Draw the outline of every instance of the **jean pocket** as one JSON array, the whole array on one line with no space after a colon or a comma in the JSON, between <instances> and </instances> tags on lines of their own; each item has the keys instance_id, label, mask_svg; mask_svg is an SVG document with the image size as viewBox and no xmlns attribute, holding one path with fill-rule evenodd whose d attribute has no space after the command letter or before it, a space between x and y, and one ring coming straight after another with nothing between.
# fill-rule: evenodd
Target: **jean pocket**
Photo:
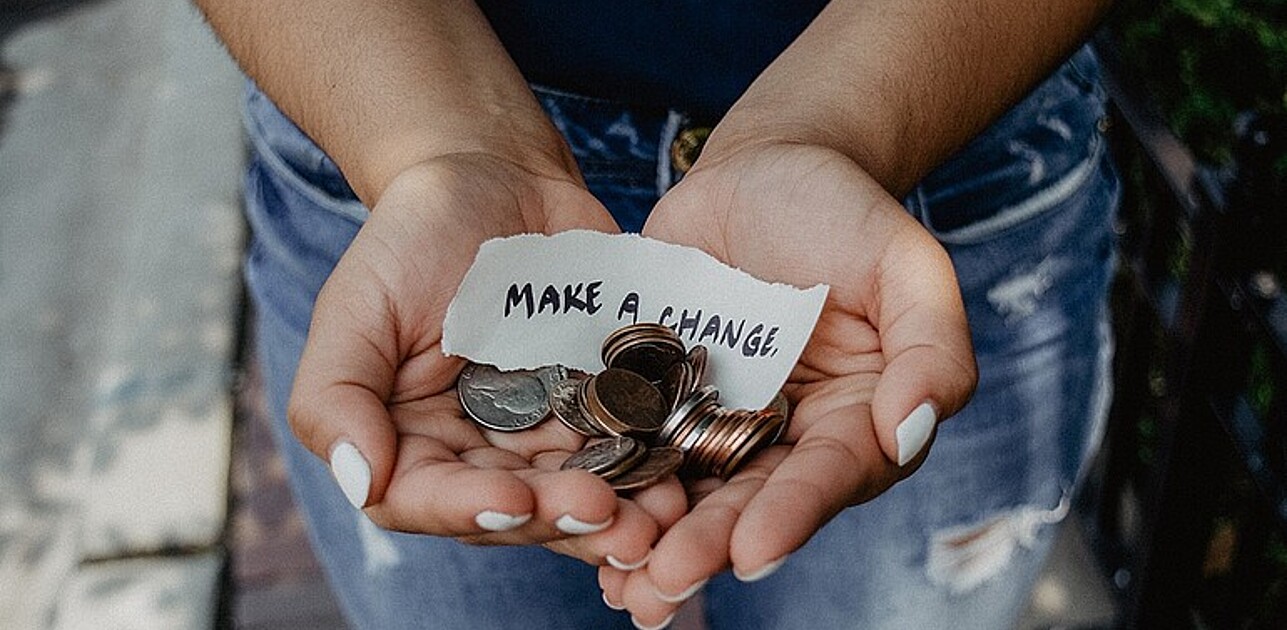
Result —
<instances>
[{"instance_id":1,"label":"jean pocket","mask_svg":"<svg viewBox=\"0 0 1287 630\"><path fill-rule=\"evenodd\" d=\"M1105 96L1097 81L1097 69L1092 52L1085 48L983 133L923 179L908 200L927 228L943 242L963 244L981 242L1056 207L1090 179L1106 146L1100 123L1105 114Z\"/></svg>"},{"instance_id":2,"label":"jean pocket","mask_svg":"<svg viewBox=\"0 0 1287 630\"><path fill-rule=\"evenodd\" d=\"M360 224L368 218L369 210L359 201L339 169L330 157L276 107L266 95L251 83L245 95L244 122L251 145L262 165L274 180L306 198L318 207Z\"/></svg>"}]
</instances>

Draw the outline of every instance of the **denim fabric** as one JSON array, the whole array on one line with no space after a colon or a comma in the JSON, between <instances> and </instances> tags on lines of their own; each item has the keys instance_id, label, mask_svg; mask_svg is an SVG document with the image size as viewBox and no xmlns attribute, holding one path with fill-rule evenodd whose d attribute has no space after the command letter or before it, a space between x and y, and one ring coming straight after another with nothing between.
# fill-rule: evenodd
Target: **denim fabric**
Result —
<instances>
[{"instance_id":1,"label":"denim fabric","mask_svg":"<svg viewBox=\"0 0 1287 630\"><path fill-rule=\"evenodd\" d=\"M923 469L870 503L843 511L774 575L748 586L722 574L705 588L706 617L713 630L769 628L1003 628L1009 626L1026 600L1088 455L1097 444L1108 395L1109 339L1106 300L1114 260L1112 223L1119 187L1096 122L1103 116L1104 100L1091 53L1082 51L1005 117L923 181L906 200L907 207L944 243L955 265L967 308L980 370L980 388L966 409L943 425ZM253 147L246 188L246 208L252 228L246 275L259 318L257 341L277 436L320 558L347 615L360 628L630 628L629 618L602 605L594 569L537 548L473 548L447 540L382 531L349 505L322 462L303 449L286 428L285 407L317 292L367 215L330 159L251 86L245 116ZM686 121L681 113L635 113L604 101L538 89L539 99L572 146L590 187L626 229L638 230L658 196L679 178L667 159L669 142Z\"/></svg>"}]
</instances>

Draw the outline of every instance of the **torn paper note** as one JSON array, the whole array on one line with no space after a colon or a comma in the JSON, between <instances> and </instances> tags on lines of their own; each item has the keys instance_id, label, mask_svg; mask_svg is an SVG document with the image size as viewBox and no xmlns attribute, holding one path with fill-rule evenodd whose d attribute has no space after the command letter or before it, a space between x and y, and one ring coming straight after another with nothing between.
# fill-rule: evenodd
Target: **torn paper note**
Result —
<instances>
[{"instance_id":1,"label":"torn paper note","mask_svg":"<svg viewBox=\"0 0 1287 630\"><path fill-rule=\"evenodd\" d=\"M706 381L720 389L720 403L731 408L761 408L767 405L785 381L813 331L828 290L825 284L806 289L764 282L724 264L699 249L670 244L633 234L612 235L590 231L568 231L553 236L526 234L484 242L448 311L444 325L443 352L509 370L559 364L593 373L603 369L600 354L602 340L615 329L637 322L657 322L673 328L688 347L703 344L709 351Z\"/></svg>"}]
</instances>

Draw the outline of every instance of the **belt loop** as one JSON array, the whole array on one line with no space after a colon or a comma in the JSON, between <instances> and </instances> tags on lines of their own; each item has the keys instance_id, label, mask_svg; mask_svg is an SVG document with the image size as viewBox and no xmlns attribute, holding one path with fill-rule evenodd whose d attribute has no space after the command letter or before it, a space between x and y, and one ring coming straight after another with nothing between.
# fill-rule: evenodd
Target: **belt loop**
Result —
<instances>
[{"instance_id":1,"label":"belt loop","mask_svg":"<svg viewBox=\"0 0 1287 630\"><path fill-rule=\"evenodd\" d=\"M662 127L658 145L657 176L657 192L658 196L664 195L675 182L674 171L672 166L671 147L682 126L687 122L687 117L681 113L673 110L668 110L667 118Z\"/></svg>"}]
</instances>

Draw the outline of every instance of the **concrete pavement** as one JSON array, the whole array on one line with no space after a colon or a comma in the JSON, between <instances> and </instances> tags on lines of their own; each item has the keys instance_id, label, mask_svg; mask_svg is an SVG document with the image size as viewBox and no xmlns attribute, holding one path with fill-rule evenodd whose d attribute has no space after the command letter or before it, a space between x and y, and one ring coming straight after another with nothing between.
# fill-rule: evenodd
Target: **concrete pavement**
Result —
<instances>
[{"instance_id":1,"label":"concrete pavement","mask_svg":"<svg viewBox=\"0 0 1287 630\"><path fill-rule=\"evenodd\" d=\"M214 622L223 568L231 426L230 384L240 309L239 259L244 235L237 205L243 151L237 110L238 74L193 9L183 0L104 0L66 7L35 21L0 25L6 108L0 146L0 530L0 628L146 628L207 627Z\"/></svg>"}]
</instances>

